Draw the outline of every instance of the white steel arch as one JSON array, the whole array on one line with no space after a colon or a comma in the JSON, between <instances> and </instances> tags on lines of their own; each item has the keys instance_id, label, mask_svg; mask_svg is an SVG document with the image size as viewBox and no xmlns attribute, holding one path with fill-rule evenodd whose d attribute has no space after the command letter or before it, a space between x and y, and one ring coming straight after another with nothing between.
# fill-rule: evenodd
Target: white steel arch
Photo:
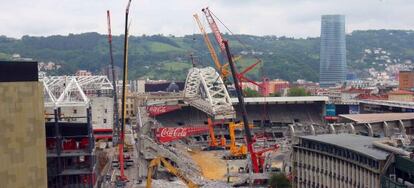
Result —
<instances>
[{"instance_id":1,"label":"white steel arch","mask_svg":"<svg viewBox=\"0 0 414 188\"><path fill-rule=\"evenodd\" d=\"M184 98L186 102L195 107L205 112L211 116L216 119L228 119L235 118L235 112L231 102L230 97L224 84L221 78L214 68L210 67L204 68L191 68L188 73L185 85L184 94Z\"/></svg>"}]
</instances>

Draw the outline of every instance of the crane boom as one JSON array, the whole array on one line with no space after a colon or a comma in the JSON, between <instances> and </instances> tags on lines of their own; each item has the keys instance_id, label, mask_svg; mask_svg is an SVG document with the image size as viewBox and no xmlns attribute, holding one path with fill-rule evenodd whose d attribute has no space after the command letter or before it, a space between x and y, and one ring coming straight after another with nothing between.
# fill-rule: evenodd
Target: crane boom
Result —
<instances>
[{"instance_id":1,"label":"crane boom","mask_svg":"<svg viewBox=\"0 0 414 188\"><path fill-rule=\"evenodd\" d=\"M222 41L224 42L226 51L230 67L234 82L236 91L238 98L238 103L239 107L242 111L242 118L243 120L246 137L247 143L247 148L250 154L254 173L258 173L259 171L258 163L257 161L257 157L254 152L252 135L250 130L248 121L247 112L244 101L244 98L242 93L242 89L240 86L239 81L234 63L233 62L228 44L228 41Z\"/></svg>"},{"instance_id":2,"label":"crane boom","mask_svg":"<svg viewBox=\"0 0 414 188\"><path fill-rule=\"evenodd\" d=\"M119 123L118 106L117 92L116 81L116 77L115 72L113 55L112 38L111 29L110 12L111 11L107 10L107 15L108 35L109 51L110 57L110 61L112 77L112 81L113 89L112 93L114 98L114 122L113 133L114 131L114 136L119 136Z\"/></svg>"},{"instance_id":3,"label":"crane boom","mask_svg":"<svg viewBox=\"0 0 414 188\"><path fill-rule=\"evenodd\" d=\"M173 174L177 177L181 179L189 188L199 188L197 187L199 186L194 183L181 172L168 162L165 158L161 157L157 157L151 161L148 167L148 171L147 178L146 186L147 188L151 188L152 176L153 173L152 172L154 167L158 166L161 163L165 166L168 171Z\"/></svg>"},{"instance_id":4,"label":"crane boom","mask_svg":"<svg viewBox=\"0 0 414 188\"><path fill-rule=\"evenodd\" d=\"M221 64L213 46L202 24L201 23L199 18L197 14L192 15L195 19L201 32L203 35L204 40L207 46L209 51L210 51L210 55L217 69L220 73L223 80L226 80L229 73L227 69L224 68Z\"/></svg>"},{"instance_id":5,"label":"crane boom","mask_svg":"<svg viewBox=\"0 0 414 188\"><path fill-rule=\"evenodd\" d=\"M201 10L204 12L204 13L212 31L218 44L219 44L221 51L221 52L225 58L226 55L226 52L224 43L223 42L223 38L217 25L211 13L211 12L208 7L205 8Z\"/></svg>"}]
</instances>

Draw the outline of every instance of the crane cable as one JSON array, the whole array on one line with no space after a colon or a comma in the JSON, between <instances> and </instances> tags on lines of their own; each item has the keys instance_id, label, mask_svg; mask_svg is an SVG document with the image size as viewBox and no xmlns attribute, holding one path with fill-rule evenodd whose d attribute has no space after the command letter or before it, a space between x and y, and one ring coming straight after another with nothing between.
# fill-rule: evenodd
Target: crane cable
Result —
<instances>
[{"instance_id":1,"label":"crane cable","mask_svg":"<svg viewBox=\"0 0 414 188\"><path fill-rule=\"evenodd\" d=\"M231 35L233 35L238 42L245 48L249 50L253 51L253 49L249 47L236 35L219 19L210 9L210 13L225 27L227 31L229 31ZM267 97L268 96L264 95L264 101L263 112L262 120L267 119L269 119L269 117L266 106L267 101ZM265 82L265 77L263 69L264 65L263 66L263 61L258 57L254 54L252 52L253 57L257 59L261 64L262 68L261 73L262 71L262 75L263 83Z\"/></svg>"}]
</instances>

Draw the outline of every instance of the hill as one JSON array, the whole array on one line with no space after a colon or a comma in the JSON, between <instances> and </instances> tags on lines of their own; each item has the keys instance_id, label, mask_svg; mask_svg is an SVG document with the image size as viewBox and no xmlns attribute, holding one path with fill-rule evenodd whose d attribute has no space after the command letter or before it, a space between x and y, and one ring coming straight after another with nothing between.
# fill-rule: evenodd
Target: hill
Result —
<instances>
[{"instance_id":1,"label":"hill","mask_svg":"<svg viewBox=\"0 0 414 188\"><path fill-rule=\"evenodd\" d=\"M256 68L249 76L254 79L259 79L261 70L267 76L271 78L280 78L292 81L299 79L318 81L319 71L319 38L296 39L285 37L241 35L224 35L224 38L229 39L231 49L234 54L244 54L237 66L245 67L255 62L257 57L263 60L264 69ZM24 36L20 39L15 39L0 35L0 59L9 59L12 54L19 54L23 57L30 57L36 60L47 62L51 61L62 65L61 69L49 73L52 74L72 74L78 69L86 69L95 73L101 72L102 68L109 64L108 45L106 36L96 33L85 33L81 34L70 34L66 36L59 35L43 37ZM156 35L144 36L131 36L129 40L129 77L133 79L147 77L154 79L172 79L181 80L185 79L186 71L191 65L190 54L194 55L197 66L214 66L201 35L189 35L182 37ZM369 30L365 31L355 31L347 35L347 59L348 69L362 76L366 73L368 68L384 69L386 64L395 64L402 63L406 60L414 60L414 32L402 30ZM115 65L122 67L123 36L113 36ZM374 51L378 50L384 54L375 55ZM210 37L213 42L213 36Z\"/></svg>"}]
</instances>

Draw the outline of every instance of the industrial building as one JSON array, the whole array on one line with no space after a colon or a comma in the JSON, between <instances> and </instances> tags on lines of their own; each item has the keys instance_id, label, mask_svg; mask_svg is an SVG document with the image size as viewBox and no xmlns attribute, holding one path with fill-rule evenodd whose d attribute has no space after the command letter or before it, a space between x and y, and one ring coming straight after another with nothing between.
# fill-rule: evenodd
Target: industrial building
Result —
<instances>
[{"instance_id":1,"label":"industrial building","mask_svg":"<svg viewBox=\"0 0 414 188\"><path fill-rule=\"evenodd\" d=\"M0 159L1 163L0 168L0 177L1 187L47 187L46 153L43 97L43 89L42 84L38 82L38 77L37 62L8 62L0 61L0 129L1 127L0 136Z\"/></svg>"},{"instance_id":2,"label":"industrial building","mask_svg":"<svg viewBox=\"0 0 414 188\"><path fill-rule=\"evenodd\" d=\"M344 82L346 78L346 50L345 27L345 15L323 15L321 23L321 36L320 65L320 87L328 87L335 86L335 84Z\"/></svg>"},{"instance_id":3,"label":"industrial building","mask_svg":"<svg viewBox=\"0 0 414 188\"><path fill-rule=\"evenodd\" d=\"M299 143L293 147L292 159L293 165L294 187L319 187L323 188L336 187L380 187L380 176L388 157L390 153L373 147L374 142L381 140L376 138L350 134L325 134L327 135L309 136L303 136L299 138Z\"/></svg>"},{"instance_id":4,"label":"industrial building","mask_svg":"<svg viewBox=\"0 0 414 188\"><path fill-rule=\"evenodd\" d=\"M399 74L399 89L402 90L410 91L414 91L414 71L400 71Z\"/></svg>"}]
</instances>

